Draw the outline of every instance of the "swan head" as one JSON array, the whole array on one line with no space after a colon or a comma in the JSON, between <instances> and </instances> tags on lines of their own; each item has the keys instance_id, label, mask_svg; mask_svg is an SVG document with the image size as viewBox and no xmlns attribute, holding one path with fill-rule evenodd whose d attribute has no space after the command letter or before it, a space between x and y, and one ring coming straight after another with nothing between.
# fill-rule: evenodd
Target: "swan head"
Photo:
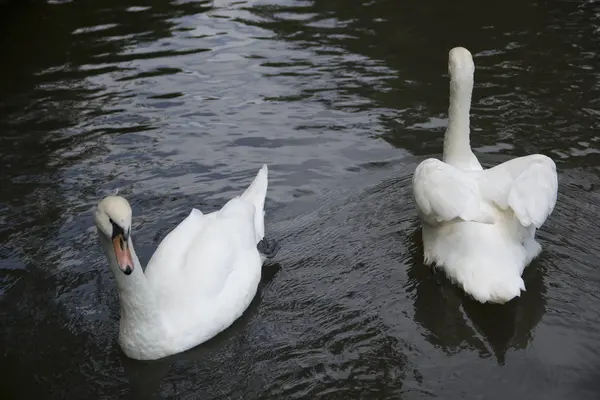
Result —
<instances>
[{"instance_id":1,"label":"swan head","mask_svg":"<svg viewBox=\"0 0 600 400\"><path fill-rule=\"evenodd\" d=\"M110 251L114 253L114 259L120 270L126 275L130 275L134 269L134 264L129 246L129 240L131 232L132 210L127 200L120 196L108 196L100 202L95 213L95 221L100 236L103 236L104 243L111 243L111 247ZM107 254L109 261L112 259L111 254Z\"/></svg>"},{"instance_id":2,"label":"swan head","mask_svg":"<svg viewBox=\"0 0 600 400\"><path fill-rule=\"evenodd\" d=\"M460 47L455 47L449 51L448 72L452 80L457 80L472 79L474 73L475 67L471 53L466 48Z\"/></svg>"}]
</instances>

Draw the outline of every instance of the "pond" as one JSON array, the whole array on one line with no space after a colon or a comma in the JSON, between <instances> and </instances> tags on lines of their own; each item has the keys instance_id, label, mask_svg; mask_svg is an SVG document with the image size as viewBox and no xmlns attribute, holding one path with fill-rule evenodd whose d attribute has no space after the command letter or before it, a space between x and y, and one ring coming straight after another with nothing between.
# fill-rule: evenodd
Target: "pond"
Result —
<instances>
[{"instance_id":1,"label":"pond","mask_svg":"<svg viewBox=\"0 0 600 400\"><path fill-rule=\"evenodd\" d=\"M31 1L0 4L0 168L0 337L2 341L0 396L4 399L300 398L597 399L600 392L600 230L597 223L600 200L600 2L512 0L487 5L477 1L305 0L188 1L128 0ZM155 362L127 360L117 345L119 310L114 278L97 240L92 211L101 198L117 190L132 203L134 240L143 265L161 240L193 207L212 212L246 187L264 162L270 169L266 222L268 234L281 242L281 252L264 267L260 290L250 308L231 328L194 350ZM559 173L559 198L554 212L538 234L544 252L524 271L526 293L504 307L476 303L423 265L420 227L412 198L411 181L414 169L425 157L440 156L448 106L447 54L456 45L472 51L476 65L471 144L483 165L490 166L516 156L541 152L555 159Z\"/></svg>"}]
</instances>

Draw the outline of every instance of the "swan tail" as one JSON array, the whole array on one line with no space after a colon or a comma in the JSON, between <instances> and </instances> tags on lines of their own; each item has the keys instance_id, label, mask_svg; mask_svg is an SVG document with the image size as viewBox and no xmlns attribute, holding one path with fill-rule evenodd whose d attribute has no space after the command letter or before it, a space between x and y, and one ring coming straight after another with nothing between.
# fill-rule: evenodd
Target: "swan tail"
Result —
<instances>
[{"instance_id":1,"label":"swan tail","mask_svg":"<svg viewBox=\"0 0 600 400\"><path fill-rule=\"evenodd\" d=\"M526 290L524 282L521 276L514 268L498 265L487 265L484 263L475 263L470 259L460 270L453 273L447 269L451 278L461 286L465 292L481 303L493 303L504 304L521 295L521 292Z\"/></svg>"},{"instance_id":2,"label":"swan tail","mask_svg":"<svg viewBox=\"0 0 600 400\"><path fill-rule=\"evenodd\" d=\"M264 237L264 206L268 184L268 168L265 163L259 171L256 177L252 183L241 196L241 199L254 205L255 209L254 220L254 225L257 243L261 241Z\"/></svg>"}]
</instances>

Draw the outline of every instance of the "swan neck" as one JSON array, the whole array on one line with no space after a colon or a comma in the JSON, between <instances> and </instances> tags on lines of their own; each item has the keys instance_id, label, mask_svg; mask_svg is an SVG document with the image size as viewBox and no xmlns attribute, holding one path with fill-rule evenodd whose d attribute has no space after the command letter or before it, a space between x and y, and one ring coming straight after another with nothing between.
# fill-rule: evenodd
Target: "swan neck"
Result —
<instances>
[{"instance_id":1,"label":"swan neck","mask_svg":"<svg viewBox=\"0 0 600 400\"><path fill-rule=\"evenodd\" d=\"M445 134L444 143L444 161L450 163L470 160L474 156L470 146L470 114L471 98L473 86L473 77L464 77L459 79L451 79L450 86L449 117L448 126Z\"/></svg>"},{"instance_id":2,"label":"swan neck","mask_svg":"<svg viewBox=\"0 0 600 400\"><path fill-rule=\"evenodd\" d=\"M151 289L145 276L138 257L135 251L131 237L129 239L129 246L134 264L133 272L129 275L125 275L118 266L116 258L114 254L112 243L100 234L102 244L111 268L115 276L119 295L121 316L121 325L142 326L146 326L156 324L159 318L156 299Z\"/></svg>"}]
</instances>

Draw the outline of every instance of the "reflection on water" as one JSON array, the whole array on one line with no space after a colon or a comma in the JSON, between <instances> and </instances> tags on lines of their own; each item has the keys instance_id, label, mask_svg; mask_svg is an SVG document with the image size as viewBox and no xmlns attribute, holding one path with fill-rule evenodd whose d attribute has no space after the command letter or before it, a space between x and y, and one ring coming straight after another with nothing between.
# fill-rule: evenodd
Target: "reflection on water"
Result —
<instances>
[{"instance_id":1,"label":"reflection on water","mask_svg":"<svg viewBox=\"0 0 600 400\"><path fill-rule=\"evenodd\" d=\"M447 280L441 271L436 271L435 275L423 265L422 257L423 251L420 238L421 234L420 229L416 229L411 242L415 244L413 251L414 258L408 272L408 293L414 292L415 321L426 329L426 337L429 342L450 354L460 352L466 346L478 351L482 357L494 356L500 365L505 365L506 354L509 348L525 349L529 343L533 330L545 312L545 303L546 289L544 283L544 256L537 259L526 270L523 277L527 285L527 290L518 301L513 301L505 305L483 304L471 299Z\"/></svg>"},{"instance_id":2,"label":"reflection on water","mask_svg":"<svg viewBox=\"0 0 600 400\"><path fill-rule=\"evenodd\" d=\"M474 1L440 2L250 0L246 1L77 1L15 2L0 5L0 166L0 303L2 352L1 398L363 398L433 397L450 398L596 398L600 373L598 233L600 99L598 2L506 2L484 6ZM209 212L240 191L264 161L271 167L266 229L283 243L275 265L267 265L257 299L235 326L205 345L159 362L141 363L126 359L117 347L118 303L114 282L92 228L91 211L100 198L117 190L133 203L136 247L144 264L163 236L195 206ZM472 49L477 67L472 120L472 143L483 164L492 165L512 157L540 151L555 158L559 170L560 192L555 212L539 234L545 252L525 271L526 293L506 306L479 305L423 265L419 228L410 191L411 172L424 156L439 155L446 120L447 96L446 56L449 48L459 45Z\"/></svg>"}]
</instances>

